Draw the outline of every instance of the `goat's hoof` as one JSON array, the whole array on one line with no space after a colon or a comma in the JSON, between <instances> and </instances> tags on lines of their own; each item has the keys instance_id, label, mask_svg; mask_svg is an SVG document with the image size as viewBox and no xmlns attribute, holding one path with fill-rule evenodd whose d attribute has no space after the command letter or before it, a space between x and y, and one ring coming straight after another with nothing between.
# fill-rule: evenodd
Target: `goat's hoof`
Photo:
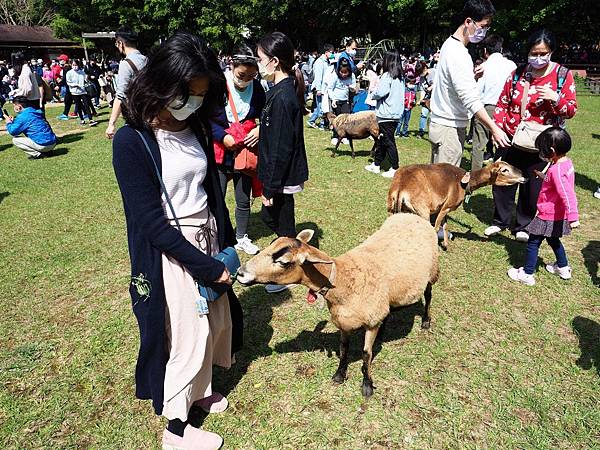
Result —
<instances>
[{"instance_id":1,"label":"goat's hoof","mask_svg":"<svg viewBox=\"0 0 600 450\"><path fill-rule=\"evenodd\" d=\"M422 321L421 328L424 330L429 330L431 326L431 322L430 319L427 319Z\"/></svg>"},{"instance_id":2,"label":"goat's hoof","mask_svg":"<svg viewBox=\"0 0 600 450\"><path fill-rule=\"evenodd\" d=\"M374 388L371 382L363 382L362 387L362 395L367 398L371 397L373 394Z\"/></svg>"},{"instance_id":3,"label":"goat's hoof","mask_svg":"<svg viewBox=\"0 0 600 450\"><path fill-rule=\"evenodd\" d=\"M355 159L355 155L353 153L351 157L353 159Z\"/></svg>"},{"instance_id":4,"label":"goat's hoof","mask_svg":"<svg viewBox=\"0 0 600 450\"><path fill-rule=\"evenodd\" d=\"M346 379L346 374L338 372L336 372L332 378L332 381L337 384L342 384Z\"/></svg>"}]
</instances>

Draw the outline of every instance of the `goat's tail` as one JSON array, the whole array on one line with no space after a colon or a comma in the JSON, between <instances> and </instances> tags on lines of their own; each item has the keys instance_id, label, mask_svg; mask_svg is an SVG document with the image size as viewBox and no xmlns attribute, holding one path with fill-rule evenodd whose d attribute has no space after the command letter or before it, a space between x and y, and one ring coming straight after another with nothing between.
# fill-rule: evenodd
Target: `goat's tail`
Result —
<instances>
[{"instance_id":1,"label":"goat's tail","mask_svg":"<svg viewBox=\"0 0 600 450\"><path fill-rule=\"evenodd\" d=\"M388 213L392 214L396 214L404 211L412 213L417 214L416 210L412 206L408 197L405 192L395 189L390 191L388 199Z\"/></svg>"}]
</instances>

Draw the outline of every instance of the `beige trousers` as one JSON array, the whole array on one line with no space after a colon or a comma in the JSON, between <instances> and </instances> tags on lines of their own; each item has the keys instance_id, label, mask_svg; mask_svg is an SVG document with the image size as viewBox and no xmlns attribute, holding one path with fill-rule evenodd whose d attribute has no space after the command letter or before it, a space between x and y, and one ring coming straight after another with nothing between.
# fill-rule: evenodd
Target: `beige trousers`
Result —
<instances>
[{"instance_id":1,"label":"beige trousers","mask_svg":"<svg viewBox=\"0 0 600 450\"><path fill-rule=\"evenodd\" d=\"M13 138L13 144L17 147L21 149L30 156L38 157L42 153L49 152L55 148L56 144L54 144L47 146L42 146L36 143L28 137L23 136Z\"/></svg>"},{"instance_id":2,"label":"beige trousers","mask_svg":"<svg viewBox=\"0 0 600 450\"><path fill-rule=\"evenodd\" d=\"M466 128L459 128L451 127L431 122L429 130L429 139L431 143L432 152L431 159L431 163L448 163L460 167L463 152L463 148L466 137Z\"/></svg>"},{"instance_id":3,"label":"beige trousers","mask_svg":"<svg viewBox=\"0 0 600 450\"><path fill-rule=\"evenodd\" d=\"M212 394L212 366L217 365L227 368L231 367L231 343L232 325L228 299L226 293L214 302L208 303L209 311L207 315L200 315L195 308L199 294L195 281L187 270L175 260L162 254L163 276L166 301L166 328L168 340L167 345L169 356L165 373L163 416L170 420L177 419L187 421L189 411L193 403ZM211 245L214 254L218 253L218 244L215 218L206 210L200 213L186 218L179 219L184 237L199 249L206 253L206 242L196 240L196 234L199 226L208 222L212 230Z\"/></svg>"}]
</instances>

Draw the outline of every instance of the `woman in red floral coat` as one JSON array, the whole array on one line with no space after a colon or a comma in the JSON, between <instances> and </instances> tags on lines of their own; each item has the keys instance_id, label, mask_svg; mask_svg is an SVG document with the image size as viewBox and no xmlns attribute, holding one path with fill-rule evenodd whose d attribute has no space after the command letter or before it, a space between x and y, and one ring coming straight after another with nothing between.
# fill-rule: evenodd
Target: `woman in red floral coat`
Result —
<instances>
[{"instance_id":1,"label":"woman in red floral coat","mask_svg":"<svg viewBox=\"0 0 600 450\"><path fill-rule=\"evenodd\" d=\"M507 79L495 109L494 120L510 137L514 136L517 126L524 120L546 125L564 126L565 120L573 117L577 110L575 82L571 73L559 64L551 61L551 57L557 45L552 34L545 30L540 30L531 35L528 42L528 64L520 67ZM543 180L536 177L534 170L542 171L546 163L540 159L538 154L513 147L498 149L497 157L501 157L507 162L523 171L529 180L524 184L505 187L493 186L494 207L493 224L485 230L484 234L489 237L506 229L510 229L518 241L528 242L528 235L525 229L536 213L536 204ZM525 85L528 80L530 84L524 116L521 116L521 105L523 98ZM517 189L519 193L516 208L516 217L515 224L511 227Z\"/></svg>"}]
</instances>

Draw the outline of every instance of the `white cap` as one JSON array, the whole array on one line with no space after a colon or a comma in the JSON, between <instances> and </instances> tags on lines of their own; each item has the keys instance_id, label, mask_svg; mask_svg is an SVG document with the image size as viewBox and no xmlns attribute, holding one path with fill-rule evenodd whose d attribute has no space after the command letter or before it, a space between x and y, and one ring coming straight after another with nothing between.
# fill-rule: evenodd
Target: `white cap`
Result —
<instances>
[{"instance_id":1,"label":"white cap","mask_svg":"<svg viewBox=\"0 0 600 450\"><path fill-rule=\"evenodd\" d=\"M39 64L43 63L43 60L42 59L38 59L37 62Z\"/></svg>"}]
</instances>

